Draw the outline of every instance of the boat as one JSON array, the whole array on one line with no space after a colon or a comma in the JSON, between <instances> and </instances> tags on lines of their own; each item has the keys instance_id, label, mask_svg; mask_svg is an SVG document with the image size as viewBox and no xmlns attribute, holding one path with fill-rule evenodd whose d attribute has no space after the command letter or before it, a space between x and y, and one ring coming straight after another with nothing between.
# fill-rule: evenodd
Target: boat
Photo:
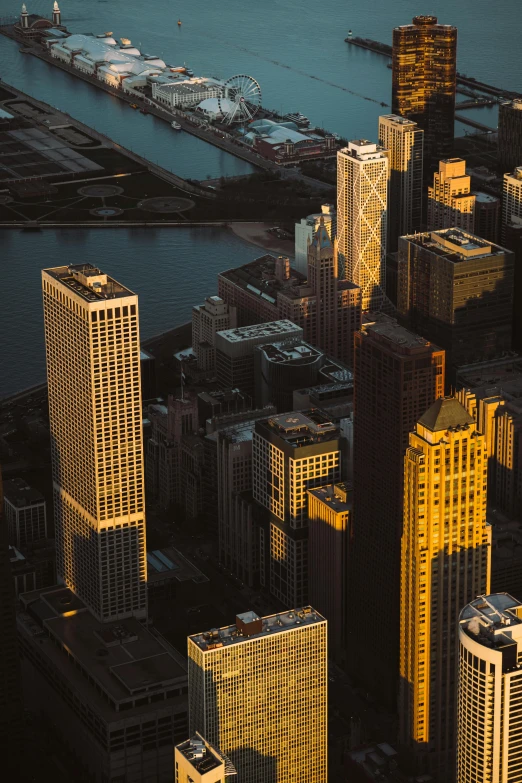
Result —
<instances>
[{"instance_id":1,"label":"boat","mask_svg":"<svg viewBox=\"0 0 522 783\"><path fill-rule=\"evenodd\" d=\"M177 23L178 27L180 27L182 24L181 20L179 18Z\"/></svg>"},{"instance_id":2,"label":"boat","mask_svg":"<svg viewBox=\"0 0 522 783\"><path fill-rule=\"evenodd\" d=\"M178 123L174 121L171 123L171 127L175 130L181 130L182 128L182 126Z\"/></svg>"},{"instance_id":3,"label":"boat","mask_svg":"<svg viewBox=\"0 0 522 783\"><path fill-rule=\"evenodd\" d=\"M139 108L137 104L133 103L132 104L131 102L130 107L134 109L138 109Z\"/></svg>"},{"instance_id":4,"label":"boat","mask_svg":"<svg viewBox=\"0 0 522 783\"><path fill-rule=\"evenodd\" d=\"M296 112L294 113L290 113L285 115L283 119L289 121L293 122L297 125L302 126L309 126L310 122L308 118L304 115L300 113Z\"/></svg>"}]
</instances>

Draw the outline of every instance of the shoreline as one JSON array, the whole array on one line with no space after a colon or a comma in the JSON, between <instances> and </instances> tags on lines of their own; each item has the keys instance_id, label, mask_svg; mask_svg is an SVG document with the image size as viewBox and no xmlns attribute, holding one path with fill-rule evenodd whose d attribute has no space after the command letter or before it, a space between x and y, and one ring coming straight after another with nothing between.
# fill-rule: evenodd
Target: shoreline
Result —
<instances>
[{"instance_id":1,"label":"shoreline","mask_svg":"<svg viewBox=\"0 0 522 783\"><path fill-rule=\"evenodd\" d=\"M269 228L273 227L273 223L261 222L229 222L228 227L236 236L253 245L262 248L267 251L286 256L293 260L295 255L295 247L293 241L280 239L269 232Z\"/></svg>"}]
</instances>

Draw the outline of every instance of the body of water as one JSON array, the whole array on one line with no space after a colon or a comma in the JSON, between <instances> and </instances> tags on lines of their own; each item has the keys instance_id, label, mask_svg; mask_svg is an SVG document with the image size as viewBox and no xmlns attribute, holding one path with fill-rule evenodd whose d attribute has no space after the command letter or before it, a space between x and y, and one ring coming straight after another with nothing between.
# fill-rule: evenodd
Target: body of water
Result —
<instances>
[{"instance_id":1,"label":"body of water","mask_svg":"<svg viewBox=\"0 0 522 783\"><path fill-rule=\"evenodd\" d=\"M392 28L422 13L436 14L441 22L459 27L458 68L464 73L505 88L522 91L522 59L520 55L520 0L459 0L432 0L428 6L416 0L323 0L265 0L261 3L246 3L242 0L193 0L188 5L167 0L145 3L141 0L61 0L62 19L72 32L112 33L129 38L139 47L174 64L186 63L197 73L225 78L242 73L255 77L261 87L265 107L305 113L314 123L349 138L376 138L378 115L390 111L379 103L390 103L391 77L386 58L344 43L349 28L357 35L391 43ZM145 336L182 323L190 315L190 306L216 290L215 273L253 258L261 252L224 231L194 230L98 230L82 232L69 230L36 234L0 232L0 261L4 282L0 312L0 396L42 380L44 373L39 269L78 260L95 262L140 294L142 331ZM65 111L135 151L184 177L199 178L249 173L251 166L185 133L173 133L166 122L134 112L117 99L37 59L20 53L18 44L0 36L0 75L3 80ZM26 0L29 13L51 14L52 0ZM0 0L0 17L19 13L22 0ZM496 110L481 109L469 115L486 124L496 125Z\"/></svg>"}]
</instances>

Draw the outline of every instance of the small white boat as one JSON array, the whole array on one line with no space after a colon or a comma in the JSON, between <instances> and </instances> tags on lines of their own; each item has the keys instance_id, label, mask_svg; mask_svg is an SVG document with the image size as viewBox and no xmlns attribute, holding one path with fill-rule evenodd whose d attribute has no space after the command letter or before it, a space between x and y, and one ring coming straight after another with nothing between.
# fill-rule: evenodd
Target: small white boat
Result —
<instances>
[{"instance_id":1,"label":"small white boat","mask_svg":"<svg viewBox=\"0 0 522 783\"><path fill-rule=\"evenodd\" d=\"M171 123L171 127L175 130L182 130L182 128L180 124L174 121Z\"/></svg>"}]
</instances>

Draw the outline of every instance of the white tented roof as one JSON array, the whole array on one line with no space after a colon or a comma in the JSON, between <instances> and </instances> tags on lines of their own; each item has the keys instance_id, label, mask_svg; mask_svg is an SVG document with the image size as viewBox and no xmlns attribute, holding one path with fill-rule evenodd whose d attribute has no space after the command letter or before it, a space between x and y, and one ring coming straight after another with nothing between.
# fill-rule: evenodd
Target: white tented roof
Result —
<instances>
[{"instance_id":1,"label":"white tented roof","mask_svg":"<svg viewBox=\"0 0 522 783\"><path fill-rule=\"evenodd\" d=\"M211 98L207 98L198 105L198 109L206 113L221 114L222 110L227 113L233 110L234 104L226 98L221 98L220 101L215 97ZM220 108L220 102L221 104L221 109Z\"/></svg>"}]
</instances>

